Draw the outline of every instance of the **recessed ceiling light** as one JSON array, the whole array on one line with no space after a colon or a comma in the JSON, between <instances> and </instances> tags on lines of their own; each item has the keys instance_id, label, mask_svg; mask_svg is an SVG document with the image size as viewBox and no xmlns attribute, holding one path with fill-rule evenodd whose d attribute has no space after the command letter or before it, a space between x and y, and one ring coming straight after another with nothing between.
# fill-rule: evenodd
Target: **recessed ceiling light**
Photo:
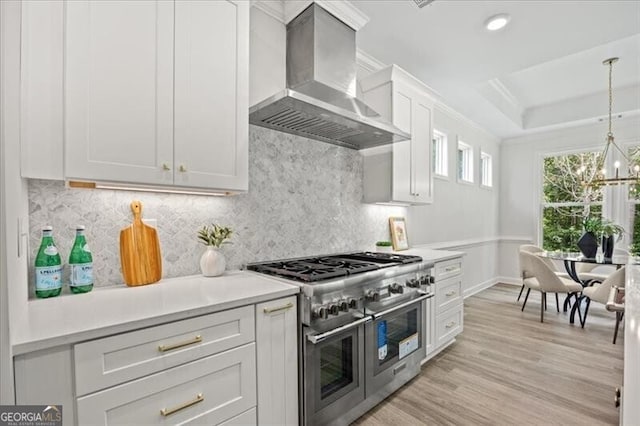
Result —
<instances>
[{"instance_id":1,"label":"recessed ceiling light","mask_svg":"<svg viewBox=\"0 0 640 426\"><path fill-rule=\"evenodd\" d=\"M510 20L510 15L506 14L499 14L492 16L485 21L485 27L490 31L495 31L505 27Z\"/></svg>"}]
</instances>

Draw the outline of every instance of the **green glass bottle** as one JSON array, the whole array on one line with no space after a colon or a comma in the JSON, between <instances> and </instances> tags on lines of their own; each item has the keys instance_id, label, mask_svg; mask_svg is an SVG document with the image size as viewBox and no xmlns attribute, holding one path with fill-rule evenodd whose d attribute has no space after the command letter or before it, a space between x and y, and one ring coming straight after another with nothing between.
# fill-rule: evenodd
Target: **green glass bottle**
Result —
<instances>
[{"instance_id":1,"label":"green glass bottle","mask_svg":"<svg viewBox=\"0 0 640 426\"><path fill-rule=\"evenodd\" d=\"M82 293L86 293L92 290L93 286L93 265L92 254L86 241L84 233L85 227L80 225L76 227L76 236L74 244L71 250L69 258L70 274L70 291L75 294Z\"/></svg>"},{"instance_id":2,"label":"green glass bottle","mask_svg":"<svg viewBox=\"0 0 640 426\"><path fill-rule=\"evenodd\" d=\"M60 294L62 287L62 267L61 258L52 238L52 226L44 226L42 233L42 239L40 247L35 260L35 293L38 298L45 298L57 296Z\"/></svg>"}]
</instances>

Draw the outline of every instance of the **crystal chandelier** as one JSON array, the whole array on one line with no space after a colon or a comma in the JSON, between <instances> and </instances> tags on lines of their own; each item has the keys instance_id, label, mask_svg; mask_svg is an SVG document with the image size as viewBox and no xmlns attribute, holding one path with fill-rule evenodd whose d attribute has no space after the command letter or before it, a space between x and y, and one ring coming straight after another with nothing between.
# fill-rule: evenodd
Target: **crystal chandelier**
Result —
<instances>
[{"instance_id":1,"label":"crystal chandelier","mask_svg":"<svg viewBox=\"0 0 640 426\"><path fill-rule=\"evenodd\" d=\"M610 185L631 184L635 185L640 184L640 165L637 164L632 167L630 159L620 148L615 142L612 130L612 104L613 100L612 91L612 71L613 65L620 58L614 57L603 61L603 65L609 65L609 77L608 81L609 99L608 132L606 136L606 144L599 158L595 174L589 180L586 176L586 167L582 166L577 172L580 177L583 186L597 188L606 185ZM615 160L614 167L614 176L607 178L605 166L607 155L611 147L614 147L626 161L629 168L628 177L623 177L619 176L620 162Z\"/></svg>"}]
</instances>

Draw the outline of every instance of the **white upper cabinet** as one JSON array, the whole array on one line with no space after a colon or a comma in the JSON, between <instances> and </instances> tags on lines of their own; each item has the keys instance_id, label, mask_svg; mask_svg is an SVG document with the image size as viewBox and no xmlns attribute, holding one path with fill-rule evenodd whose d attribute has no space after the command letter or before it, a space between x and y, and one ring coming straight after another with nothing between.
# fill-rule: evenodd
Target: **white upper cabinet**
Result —
<instances>
[{"instance_id":1,"label":"white upper cabinet","mask_svg":"<svg viewBox=\"0 0 640 426\"><path fill-rule=\"evenodd\" d=\"M122 2L77 0L66 3L65 138L65 176L70 179L89 179L151 184L172 184L172 175L162 168L173 164L173 60L174 4L166 1L140 1Z\"/></svg>"},{"instance_id":2,"label":"white upper cabinet","mask_svg":"<svg viewBox=\"0 0 640 426\"><path fill-rule=\"evenodd\" d=\"M432 114L434 103L426 86L397 66L392 65L369 76L361 81L363 100L389 121L401 129L411 134L411 139L390 145L361 151L364 156L364 202L384 203L418 205L431 203L433 199L433 188L431 158L432 132Z\"/></svg>"},{"instance_id":3,"label":"white upper cabinet","mask_svg":"<svg viewBox=\"0 0 640 426\"><path fill-rule=\"evenodd\" d=\"M178 1L175 5L175 146L174 151L175 185L201 187L216 187L234 190L246 190L248 172L248 107L249 9L246 1L219 1L207 2L196 1Z\"/></svg>"},{"instance_id":4,"label":"white upper cabinet","mask_svg":"<svg viewBox=\"0 0 640 426\"><path fill-rule=\"evenodd\" d=\"M248 123L249 1L191 1L141 0L123 1L75 0L66 2L23 2L23 106L22 175L26 177L111 182L127 184L229 191L246 191L248 187Z\"/></svg>"}]
</instances>

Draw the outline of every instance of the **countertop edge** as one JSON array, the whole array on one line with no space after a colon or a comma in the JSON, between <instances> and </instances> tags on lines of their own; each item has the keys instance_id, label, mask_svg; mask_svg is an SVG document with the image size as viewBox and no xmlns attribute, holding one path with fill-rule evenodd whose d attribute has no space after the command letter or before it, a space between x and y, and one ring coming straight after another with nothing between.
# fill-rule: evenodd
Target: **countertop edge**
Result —
<instances>
[{"instance_id":1,"label":"countertop edge","mask_svg":"<svg viewBox=\"0 0 640 426\"><path fill-rule=\"evenodd\" d=\"M145 318L133 319L92 328L73 330L68 333L62 332L60 334L29 339L23 336L23 340L17 339L12 344L12 350L14 357L28 353L77 343L154 326L245 306L298 294L300 290L297 286L287 284L265 277L250 275L251 279L264 280L278 288L259 291L253 296L241 296L216 303L206 304L189 308L163 311L159 309L156 314ZM235 274L246 274L236 270Z\"/></svg>"}]
</instances>

